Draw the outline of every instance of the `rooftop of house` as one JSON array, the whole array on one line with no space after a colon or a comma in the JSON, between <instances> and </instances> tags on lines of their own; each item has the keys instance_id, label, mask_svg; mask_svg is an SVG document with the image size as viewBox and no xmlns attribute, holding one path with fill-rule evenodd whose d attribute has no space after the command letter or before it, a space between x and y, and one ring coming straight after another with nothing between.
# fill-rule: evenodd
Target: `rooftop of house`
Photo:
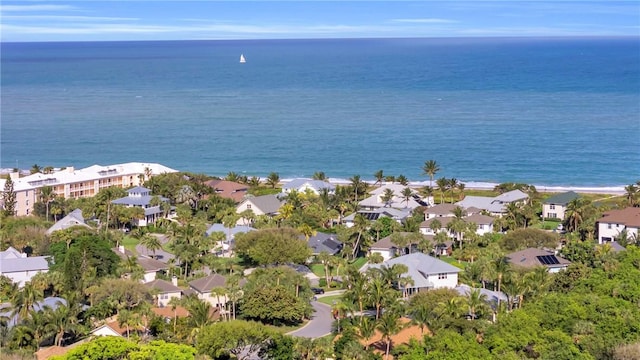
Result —
<instances>
[{"instance_id":1,"label":"rooftop of house","mask_svg":"<svg viewBox=\"0 0 640 360\"><path fill-rule=\"evenodd\" d=\"M85 220L80 209L75 209L64 217L58 221L47 230L45 234L51 234L56 231L60 230L64 230L74 226L81 226L85 227L90 228L85 222Z\"/></svg>"},{"instance_id":2,"label":"rooftop of house","mask_svg":"<svg viewBox=\"0 0 640 360\"><path fill-rule=\"evenodd\" d=\"M240 233L244 233L256 230L255 228L249 226L243 225L237 225L232 228L228 228L221 224L212 224L206 231L206 235L209 236L215 232L223 232L227 236L227 240L231 240L235 234ZM228 236L230 232L231 236Z\"/></svg>"},{"instance_id":3,"label":"rooftop of house","mask_svg":"<svg viewBox=\"0 0 640 360\"><path fill-rule=\"evenodd\" d=\"M460 206L466 209L473 207L481 210L485 210L494 213L503 213L505 210L505 204L522 200L527 199L529 195L519 190L513 190L495 197L473 196L466 196L463 200L456 203L456 205Z\"/></svg>"},{"instance_id":4,"label":"rooftop of house","mask_svg":"<svg viewBox=\"0 0 640 360\"><path fill-rule=\"evenodd\" d=\"M600 223L604 223L619 224L624 225L627 227L636 227L640 228L640 207L626 207L628 208L606 211L599 220Z\"/></svg>"},{"instance_id":5,"label":"rooftop of house","mask_svg":"<svg viewBox=\"0 0 640 360\"><path fill-rule=\"evenodd\" d=\"M392 238L393 240L393 238L394 237L391 235L384 237L379 240L371 245L369 249L380 250L386 250L390 249L397 248L397 245L393 243ZM401 233L397 233L401 236L406 236L412 233L408 232L399 232ZM421 234L423 238L428 239L433 239L433 236L423 235Z\"/></svg>"},{"instance_id":6,"label":"rooftop of house","mask_svg":"<svg viewBox=\"0 0 640 360\"><path fill-rule=\"evenodd\" d=\"M401 220L407 218L411 213L411 209L398 209L387 207L382 207L369 210L360 210L356 213L353 213L343 218L344 221L354 221L356 214L360 214L364 216L367 220L372 220L374 221L381 217L389 217L395 220Z\"/></svg>"},{"instance_id":7,"label":"rooftop of house","mask_svg":"<svg viewBox=\"0 0 640 360\"><path fill-rule=\"evenodd\" d=\"M271 194L265 195L246 198L240 205L250 202L254 206L261 211L266 214L270 214L277 213L283 203L276 195Z\"/></svg>"},{"instance_id":8,"label":"rooftop of house","mask_svg":"<svg viewBox=\"0 0 640 360\"><path fill-rule=\"evenodd\" d=\"M569 202L580 197L580 195L572 191L567 191L569 192L566 192L554 195L548 198L543 201L543 204L556 205L566 206Z\"/></svg>"},{"instance_id":9,"label":"rooftop of house","mask_svg":"<svg viewBox=\"0 0 640 360\"><path fill-rule=\"evenodd\" d=\"M339 252L342 248L342 243L337 238L335 234L331 234L320 232L316 232L316 234L309 237L308 241L308 245L312 250L314 254L319 254L322 252L326 252L333 255Z\"/></svg>"},{"instance_id":10,"label":"rooftop of house","mask_svg":"<svg viewBox=\"0 0 640 360\"><path fill-rule=\"evenodd\" d=\"M237 203L241 202L246 195L248 190L248 186L247 185L225 180L210 180L204 183L204 184L214 189L215 193L222 198L226 198L234 200Z\"/></svg>"},{"instance_id":11,"label":"rooftop of house","mask_svg":"<svg viewBox=\"0 0 640 360\"><path fill-rule=\"evenodd\" d=\"M432 214L438 216L446 216L453 215L453 212L457 206L458 205L453 204L443 203L444 204L439 204L429 208L425 209L424 213L427 214Z\"/></svg>"},{"instance_id":12,"label":"rooftop of house","mask_svg":"<svg viewBox=\"0 0 640 360\"><path fill-rule=\"evenodd\" d=\"M139 264L145 272L155 272L168 269L168 265L158 260L142 255L138 256L129 250L125 249L124 246L119 246L121 247L111 249L125 262L128 258L135 258Z\"/></svg>"},{"instance_id":13,"label":"rooftop of house","mask_svg":"<svg viewBox=\"0 0 640 360\"><path fill-rule=\"evenodd\" d=\"M331 190L335 190L335 186L329 182L304 178L296 178L289 181L282 186L283 191L287 190L298 189L306 185L318 191L324 189Z\"/></svg>"},{"instance_id":14,"label":"rooftop of house","mask_svg":"<svg viewBox=\"0 0 640 360\"><path fill-rule=\"evenodd\" d=\"M200 293L204 293L211 292L214 288L223 287L225 286L227 278L219 274L211 274L211 275L201 278L189 282L190 287ZM245 278L240 281L240 286L244 285L246 282Z\"/></svg>"},{"instance_id":15,"label":"rooftop of house","mask_svg":"<svg viewBox=\"0 0 640 360\"><path fill-rule=\"evenodd\" d=\"M174 285L170 282L165 280L160 279L156 279L152 281L144 284L146 286L152 289L154 289L158 291L158 293L173 293L180 292L183 290L182 289Z\"/></svg>"},{"instance_id":16,"label":"rooftop of house","mask_svg":"<svg viewBox=\"0 0 640 360\"><path fill-rule=\"evenodd\" d=\"M48 256L39 256L27 257L27 254L18 251L12 247L10 247L4 251L0 252L0 274L30 271L37 271L48 270L49 265L48 260Z\"/></svg>"},{"instance_id":17,"label":"rooftop of house","mask_svg":"<svg viewBox=\"0 0 640 360\"><path fill-rule=\"evenodd\" d=\"M564 267L570 264L571 262L555 254L555 252L549 250L533 248L528 248L523 250L518 251L505 255L509 260L509 262L515 265L525 267L531 267L544 266L552 268Z\"/></svg>"}]
</instances>

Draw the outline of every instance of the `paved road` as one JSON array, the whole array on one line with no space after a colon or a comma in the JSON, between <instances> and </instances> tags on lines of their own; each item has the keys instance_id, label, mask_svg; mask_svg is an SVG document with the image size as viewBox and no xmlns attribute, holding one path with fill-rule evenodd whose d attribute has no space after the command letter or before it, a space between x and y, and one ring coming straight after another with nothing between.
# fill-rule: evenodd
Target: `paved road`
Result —
<instances>
[{"instance_id":1,"label":"paved road","mask_svg":"<svg viewBox=\"0 0 640 360\"><path fill-rule=\"evenodd\" d=\"M312 301L311 304L314 309L314 313L310 321L306 325L299 329L289 333L287 335L309 338L317 338L322 337L331 333L333 320L330 306L316 301Z\"/></svg>"}]
</instances>

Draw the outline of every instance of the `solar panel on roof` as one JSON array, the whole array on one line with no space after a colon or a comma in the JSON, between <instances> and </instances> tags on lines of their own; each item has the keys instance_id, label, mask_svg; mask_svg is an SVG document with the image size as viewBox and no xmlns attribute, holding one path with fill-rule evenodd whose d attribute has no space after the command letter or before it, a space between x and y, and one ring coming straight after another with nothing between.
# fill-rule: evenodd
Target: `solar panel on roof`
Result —
<instances>
[{"instance_id":1,"label":"solar panel on roof","mask_svg":"<svg viewBox=\"0 0 640 360\"><path fill-rule=\"evenodd\" d=\"M330 239L326 239L328 240L323 241L323 245L332 250L335 250L339 248L340 244Z\"/></svg>"},{"instance_id":2,"label":"solar panel on roof","mask_svg":"<svg viewBox=\"0 0 640 360\"><path fill-rule=\"evenodd\" d=\"M379 216L379 214L377 213L362 213L363 216L368 220L377 220Z\"/></svg>"},{"instance_id":3,"label":"solar panel on roof","mask_svg":"<svg viewBox=\"0 0 640 360\"><path fill-rule=\"evenodd\" d=\"M536 257L539 261L540 262L545 265L553 265L558 264L560 263L556 256L552 255L544 255L542 256L538 256Z\"/></svg>"}]
</instances>

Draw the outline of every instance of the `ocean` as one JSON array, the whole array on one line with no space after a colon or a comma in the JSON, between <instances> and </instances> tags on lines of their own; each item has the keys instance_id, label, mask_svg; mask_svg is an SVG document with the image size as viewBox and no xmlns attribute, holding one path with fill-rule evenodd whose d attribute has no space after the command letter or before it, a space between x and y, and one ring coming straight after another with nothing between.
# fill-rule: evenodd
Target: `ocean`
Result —
<instances>
[{"instance_id":1,"label":"ocean","mask_svg":"<svg viewBox=\"0 0 640 360\"><path fill-rule=\"evenodd\" d=\"M63 166L80 167L128 162L157 162L179 170L222 176L230 172L263 177L275 170L281 178L308 177L320 170L333 179L345 179L357 174L368 180L380 168L387 175L403 175L413 181L428 181L421 168L426 160L435 159L442 170L435 176L479 183L522 182L544 186L616 187L640 181L640 38L442 38L434 39L371 39L18 43L1 43L1 144L0 167ZM238 62L243 53L247 63Z\"/></svg>"}]
</instances>

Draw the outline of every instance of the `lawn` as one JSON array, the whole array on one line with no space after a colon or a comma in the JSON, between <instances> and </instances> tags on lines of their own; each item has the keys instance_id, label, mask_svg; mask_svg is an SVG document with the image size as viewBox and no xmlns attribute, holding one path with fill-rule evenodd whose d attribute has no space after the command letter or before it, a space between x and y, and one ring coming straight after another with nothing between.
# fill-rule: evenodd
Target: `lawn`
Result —
<instances>
[{"instance_id":1,"label":"lawn","mask_svg":"<svg viewBox=\"0 0 640 360\"><path fill-rule=\"evenodd\" d=\"M364 266L367 261L368 260L364 257L359 257L354 261L350 264L353 265L358 269L362 268Z\"/></svg>"},{"instance_id":2,"label":"lawn","mask_svg":"<svg viewBox=\"0 0 640 360\"><path fill-rule=\"evenodd\" d=\"M137 254L137 253L135 249L136 246L139 242L139 240L134 238L130 236L125 236L122 241L121 243L125 248L125 249L129 250L135 254Z\"/></svg>"},{"instance_id":3,"label":"lawn","mask_svg":"<svg viewBox=\"0 0 640 360\"><path fill-rule=\"evenodd\" d=\"M469 263L464 261L460 261L452 257L448 256L440 256L439 259L452 265L461 269L464 269Z\"/></svg>"},{"instance_id":4,"label":"lawn","mask_svg":"<svg viewBox=\"0 0 640 360\"><path fill-rule=\"evenodd\" d=\"M318 298L318 300L317 301L328 305L331 306L338 302L342 297L342 295L334 295L325 297Z\"/></svg>"}]
</instances>

